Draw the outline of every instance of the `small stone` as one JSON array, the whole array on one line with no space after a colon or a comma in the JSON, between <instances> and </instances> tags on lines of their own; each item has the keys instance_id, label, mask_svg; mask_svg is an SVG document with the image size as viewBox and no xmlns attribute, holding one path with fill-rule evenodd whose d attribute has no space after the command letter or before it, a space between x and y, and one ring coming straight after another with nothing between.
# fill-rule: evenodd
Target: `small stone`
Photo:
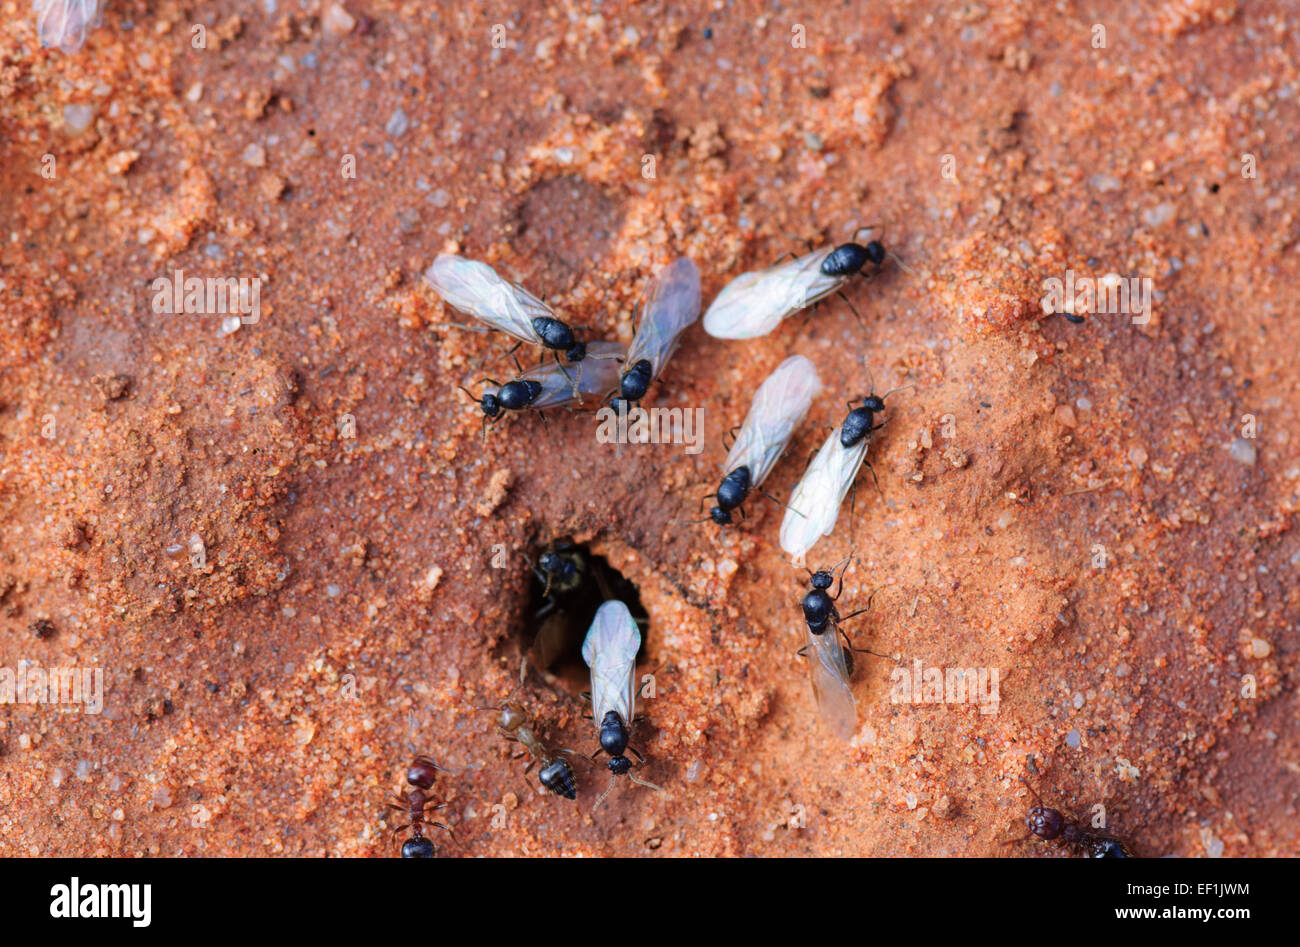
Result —
<instances>
[{"instance_id":1,"label":"small stone","mask_svg":"<svg viewBox=\"0 0 1300 947\"><path fill-rule=\"evenodd\" d=\"M1271 645L1267 640L1257 637L1253 637L1250 644L1252 657L1260 659L1267 658L1271 653Z\"/></svg>"},{"instance_id":2,"label":"small stone","mask_svg":"<svg viewBox=\"0 0 1300 947\"><path fill-rule=\"evenodd\" d=\"M127 394L131 381L128 375L106 372L97 375L92 378L92 383L106 403L123 397Z\"/></svg>"},{"instance_id":3,"label":"small stone","mask_svg":"<svg viewBox=\"0 0 1300 947\"><path fill-rule=\"evenodd\" d=\"M326 9L322 18L322 30L325 36L331 39L338 39L351 33L356 25L356 21L340 3L332 3Z\"/></svg>"},{"instance_id":4,"label":"small stone","mask_svg":"<svg viewBox=\"0 0 1300 947\"><path fill-rule=\"evenodd\" d=\"M1257 449L1250 439L1236 438L1229 447L1229 452L1233 459L1241 463L1252 466L1257 462Z\"/></svg>"},{"instance_id":5,"label":"small stone","mask_svg":"<svg viewBox=\"0 0 1300 947\"><path fill-rule=\"evenodd\" d=\"M1139 469L1143 469L1149 459L1147 451L1143 448L1139 446L1133 446L1128 452L1128 459Z\"/></svg>"},{"instance_id":6,"label":"small stone","mask_svg":"<svg viewBox=\"0 0 1300 947\"><path fill-rule=\"evenodd\" d=\"M399 107L392 114L385 127L385 132L391 137L398 138L405 134L410 126L409 119L403 109Z\"/></svg>"},{"instance_id":7,"label":"small stone","mask_svg":"<svg viewBox=\"0 0 1300 947\"><path fill-rule=\"evenodd\" d=\"M139 152L134 150L123 150L108 158L106 164L106 169L109 174L120 175L125 175L139 157Z\"/></svg>"},{"instance_id":8,"label":"small stone","mask_svg":"<svg viewBox=\"0 0 1300 947\"><path fill-rule=\"evenodd\" d=\"M1077 426L1077 419L1073 409L1068 405L1058 405L1054 411L1054 415L1057 421L1064 426L1072 429Z\"/></svg>"},{"instance_id":9,"label":"small stone","mask_svg":"<svg viewBox=\"0 0 1300 947\"><path fill-rule=\"evenodd\" d=\"M74 136L79 135L89 128L95 117L95 107L90 105L82 105L71 104L63 106L63 130L68 134Z\"/></svg>"},{"instance_id":10,"label":"small stone","mask_svg":"<svg viewBox=\"0 0 1300 947\"><path fill-rule=\"evenodd\" d=\"M1145 223L1151 227L1159 227L1166 223L1174 217L1176 213L1176 208L1172 203L1164 202L1151 209L1143 212L1143 218Z\"/></svg>"},{"instance_id":11,"label":"small stone","mask_svg":"<svg viewBox=\"0 0 1300 947\"><path fill-rule=\"evenodd\" d=\"M260 168L265 166L266 160L266 153L264 148L257 144L249 144L244 150L242 154L242 160L248 166Z\"/></svg>"}]
</instances>

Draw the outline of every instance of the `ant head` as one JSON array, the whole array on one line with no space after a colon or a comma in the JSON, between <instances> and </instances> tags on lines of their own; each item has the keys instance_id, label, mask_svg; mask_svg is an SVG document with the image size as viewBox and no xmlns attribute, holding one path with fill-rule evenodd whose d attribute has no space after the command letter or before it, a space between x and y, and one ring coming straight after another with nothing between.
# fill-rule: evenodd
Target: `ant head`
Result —
<instances>
[{"instance_id":1,"label":"ant head","mask_svg":"<svg viewBox=\"0 0 1300 947\"><path fill-rule=\"evenodd\" d=\"M834 580L831 572L826 570L819 570L811 575L810 579L810 583L813 588L822 590L829 589L832 585Z\"/></svg>"},{"instance_id":2,"label":"ant head","mask_svg":"<svg viewBox=\"0 0 1300 947\"><path fill-rule=\"evenodd\" d=\"M502 413L504 409L499 398L494 394L485 393L482 397L480 403L481 409L485 417L489 419L496 420Z\"/></svg>"},{"instance_id":3,"label":"ant head","mask_svg":"<svg viewBox=\"0 0 1300 947\"><path fill-rule=\"evenodd\" d=\"M439 767L426 757L416 757L406 771L406 781L411 785L419 789L428 790L433 786L437 771Z\"/></svg>"},{"instance_id":4,"label":"ant head","mask_svg":"<svg viewBox=\"0 0 1300 947\"><path fill-rule=\"evenodd\" d=\"M720 525L730 525L732 521L731 515L729 511L720 506L714 506L709 510L709 515L712 521Z\"/></svg>"},{"instance_id":5,"label":"ant head","mask_svg":"<svg viewBox=\"0 0 1300 947\"><path fill-rule=\"evenodd\" d=\"M1066 820L1058 810L1052 809L1039 805L1031 808L1026 816L1026 824L1031 833L1040 838L1050 840L1060 837L1066 827Z\"/></svg>"},{"instance_id":6,"label":"ant head","mask_svg":"<svg viewBox=\"0 0 1300 947\"><path fill-rule=\"evenodd\" d=\"M499 722L501 727L507 730L512 731L527 723L527 715L524 709L518 702L508 701L501 705Z\"/></svg>"},{"instance_id":7,"label":"ant head","mask_svg":"<svg viewBox=\"0 0 1300 947\"><path fill-rule=\"evenodd\" d=\"M612 774L616 776L625 774L629 772L632 765L630 760L626 756L620 755L610 759L608 763L608 767Z\"/></svg>"},{"instance_id":8,"label":"ant head","mask_svg":"<svg viewBox=\"0 0 1300 947\"><path fill-rule=\"evenodd\" d=\"M433 858L435 850L431 840L423 836L418 836L407 840L402 847L401 853L403 858Z\"/></svg>"},{"instance_id":9,"label":"ant head","mask_svg":"<svg viewBox=\"0 0 1300 947\"><path fill-rule=\"evenodd\" d=\"M566 358L571 363L575 363L581 361L586 357L587 349L586 343L575 341L566 348Z\"/></svg>"},{"instance_id":10,"label":"ant head","mask_svg":"<svg viewBox=\"0 0 1300 947\"><path fill-rule=\"evenodd\" d=\"M539 557L538 566L543 572L549 573L557 571L562 567L562 559L555 551L549 551L544 553Z\"/></svg>"},{"instance_id":11,"label":"ant head","mask_svg":"<svg viewBox=\"0 0 1300 947\"><path fill-rule=\"evenodd\" d=\"M877 240L872 240L866 244L863 248L868 260L874 264L879 265L884 261L886 255L886 251L882 243Z\"/></svg>"},{"instance_id":12,"label":"ant head","mask_svg":"<svg viewBox=\"0 0 1300 947\"><path fill-rule=\"evenodd\" d=\"M882 412L885 408L884 398L873 393L862 399L864 408L874 413Z\"/></svg>"}]
</instances>

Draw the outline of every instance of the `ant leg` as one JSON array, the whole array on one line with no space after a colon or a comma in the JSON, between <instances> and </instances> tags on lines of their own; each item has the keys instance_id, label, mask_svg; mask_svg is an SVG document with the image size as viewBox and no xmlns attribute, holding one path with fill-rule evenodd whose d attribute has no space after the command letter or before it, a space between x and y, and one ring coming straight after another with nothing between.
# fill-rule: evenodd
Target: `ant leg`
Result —
<instances>
[{"instance_id":1,"label":"ant leg","mask_svg":"<svg viewBox=\"0 0 1300 947\"><path fill-rule=\"evenodd\" d=\"M448 832L455 841L459 844L459 840L452 829L452 828L444 824L437 822L430 822L429 825L438 827Z\"/></svg>"},{"instance_id":2,"label":"ant leg","mask_svg":"<svg viewBox=\"0 0 1300 947\"><path fill-rule=\"evenodd\" d=\"M841 290L837 290L837 294L848 306L858 322L861 328L866 332L867 327L862 318L845 293Z\"/></svg>"},{"instance_id":3,"label":"ant leg","mask_svg":"<svg viewBox=\"0 0 1300 947\"><path fill-rule=\"evenodd\" d=\"M883 492L880 487L874 467L868 460L863 462L872 475L874 483L879 493L883 496Z\"/></svg>"},{"instance_id":4,"label":"ant leg","mask_svg":"<svg viewBox=\"0 0 1300 947\"><path fill-rule=\"evenodd\" d=\"M758 491L759 493L773 502L803 517L803 514L789 506L770 494L760 488Z\"/></svg>"},{"instance_id":5,"label":"ant leg","mask_svg":"<svg viewBox=\"0 0 1300 947\"><path fill-rule=\"evenodd\" d=\"M638 762L644 764L645 760L644 758L634 747L628 746L627 748L628 752L635 756L637 758Z\"/></svg>"},{"instance_id":6,"label":"ant leg","mask_svg":"<svg viewBox=\"0 0 1300 947\"><path fill-rule=\"evenodd\" d=\"M804 645L796 651L796 655L802 658L806 658L807 656L806 652L807 652L808 645Z\"/></svg>"}]
</instances>

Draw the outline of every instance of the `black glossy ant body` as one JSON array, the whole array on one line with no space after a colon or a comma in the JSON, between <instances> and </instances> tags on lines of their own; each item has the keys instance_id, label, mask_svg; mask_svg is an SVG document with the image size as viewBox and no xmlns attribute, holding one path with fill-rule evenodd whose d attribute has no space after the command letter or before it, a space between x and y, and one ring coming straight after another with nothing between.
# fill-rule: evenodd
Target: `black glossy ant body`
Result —
<instances>
[{"instance_id":1,"label":"black glossy ant body","mask_svg":"<svg viewBox=\"0 0 1300 947\"><path fill-rule=\"evenodd\" d=\"M411 828L411 835L402 845L401 853L403 858L434 858L435 850L433 842L423 834L425 825L434 826L450 831L449 827L441 823L425 820L426 810L431 811L445 807L446 803L431 807L431 792L437 771L442 769L428 757L422 755L414 758L406 772L406 780L411 788L396 796L397 804L389 804L388 808L404 813L410 818L407 824L393 827L393 834Z\"/></svg>"},{"instance_id":2,"label":"black glossy ant body","mask_svg":"<svg viewBox=\"0 0 1300 947\"><path fill-rule=\"evenodd\" d=\"M1137 856L1125 841L1115 836L1090 830L1056 809L1047 807L1034 789L1022 777L1022 781L1038 803L1028 811L1025 821L1030 835L1023 838L1036 837L1045 841L1061 841L1086 857L1095 858L1133 858Z\"/></svg>"},{"instance_id":3,"label":"black glossy ant body","mask_svg":"<svg viewBox=\"0 0 1300 947\"><path fill-rule=\"evenodd\" d=\"M820 269L824 275L846 278L860 272L869 262L878 266L885 261L886 251L881 241L873 240L864 245L848 242L837 247L821 262ZM859 228L859 231L870 228Z\"/></svg>"},{"instance_id":4,"label":"black glossy ant body","mask_svg":"<svg viewBox=\"0 0 1300 947\"><path fill-rule=\"evenodd\" d=\"M540 397L544 389L540 382L524 379L518 379L508 382L503 385L491 379L485 380L499 388L495 393L485 392L480 398L476 398L467 388L459 387L478 403L486 420L496 421L507 411L519 411L525 409Z\"/></svg>"},{"instance_id":5,"label":"black glossy ant body","mask_svg":"<svg viewBox=\"0 0 1300 947\"><path fill-rule=\"evenodd\" d=\"M748 466L741 466L728 473L721 482L714 496L716 503L708 512L712 521L722 526L732 523L731 512L738 509L748 496L751 488L751 475ZM740 509L742 519L745 513Z\"/></svg>"},{"instance_id":6,"label":"black glossy ant body","mask_svg":"<svg viewBox=\"0 0 1300 947\"><path fill-rule=\"evenodd\" d=\"M836 603L843 590L843 578L853 557L851 553L844 562L844 566L838 578L839 590L833 595L828 591L836 581L833 572L834 566L828 570L808 571L810 588L799 603L810 634L821 636L832 626L844 640L843 650L848 673L852 674L854 666L853 653L858 652L876 654L868 649L861 649L853 646L841 624L869 610L874 593L868 598L867 605L846 615L840 616ZM796 653L806 658L807 644Z\"/></svg>"}]
</instances>

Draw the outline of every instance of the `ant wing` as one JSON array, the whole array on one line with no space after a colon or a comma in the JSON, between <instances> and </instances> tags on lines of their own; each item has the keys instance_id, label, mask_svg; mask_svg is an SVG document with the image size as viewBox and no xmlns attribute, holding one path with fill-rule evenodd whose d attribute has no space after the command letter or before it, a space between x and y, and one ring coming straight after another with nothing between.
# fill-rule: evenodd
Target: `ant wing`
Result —
<instances>
[{"instance_id":1,"label":"ant wing","mask_svg":"<svg viewBox=\"0 0 1300 947\"><path fill-rule=\"evenodd\" d=\"M700 275L697 266L688 258L682 257L659 273L650 284L645 305L632 343L627 352L626 367L630 367L643 359L648 360L652 367L652 378L656 378L675 350L681 333L699 318L701 303Z\"/></svg>"},{"instance_id":2,"label":"ant wing","mask_svg":"<svg viewBox=\"0 0 1300 947\"><path fill-rule=\"evenodd\" d=\"M473 317L493 328L504 332L519 340L532 344L541 344L541 339L533 325L534 318L554 318L554 313L547 305L523 288L500 277L493 268L484 263L449 254L439 254L425 273L425 280L443 300L456 309Z\"/></svg>"},{"instance_id":3,"label":"ant wing","mask_svg":"<svg viewBox=\"0 0 1300 947\"><path fill-rule=\"evenodd\" d=\"M821 634L815 634L805 623L806 654L809 665L809 674L820 717L828 730L838 738L847 741L853 737L857 730L856 702L849 684L849 674L843 651L833 623Z\"/></svg>"},{"instance_id":4,"label":"ant wing","mask_svg":"<svg viewBox=\"0 0 1300 947\"><path fill-rule=\"evenodd\" d=\"M759 487L785 449L795 429L807 414L812 401L822 387L816 370L811 361L802 355L787 357L756 390L749 412L737 434L724 466L724 475L742 466L749 466L752 487Z\"/></svg>"},{"instance_id":5,"label":"ant wing","mask_svg":"<svg viewBox=\"0 0 1300 947\"><path fill-rule=\"evenodd\" d=\"M625 604L617 600L603 602L597 612L582 647L582 657L591 669L592 700L595 724L598 730L606 714L611 711L617 712L627 728L632 726L635 701L635 659L641 644L641 635L636 623Z\"/></svg>"},{"instance_id":6,"label":"ant wing","mask_svg":"<svg viewBox=\"0 0 1300 947\"><path fill-rule=\"evenodd\" d=\"M844 448L840 442L841 424L831 432L793 492L780 530L780 545L785 552L795 558L803 556L824 536L832 532L837 521L840 508L866 455L868 438L863 438L851 448Z\"/></svg>"},{"instance_id":7,"label":"ant wing","mask_svg":"<svg viewBox=\"0 0 1300 947\"><path fill-rule=\"evenodd\" d=\"M827 276L821 272L820 266L833 249L828 247L778 264L768 269L746 273L729 283L713 301L704 317L704 330L714 338L733 339L754 338L768 334L793 312L810 305L832 292L844 281L841 277Z\"/></svg>"},{"instance_id":8,"label":"ant wing","mask_svg":"<svg viewBox=\"0 0 1300 947\"><path fill-rule=\"evenodd\" d=\"M66 53L74 53L84 44L88 31L99 26L101 17L100 0L35 0L33 7L37 14L37 34L42 46L48 48L57 47Z\"/></svg>"}]
</instances>

